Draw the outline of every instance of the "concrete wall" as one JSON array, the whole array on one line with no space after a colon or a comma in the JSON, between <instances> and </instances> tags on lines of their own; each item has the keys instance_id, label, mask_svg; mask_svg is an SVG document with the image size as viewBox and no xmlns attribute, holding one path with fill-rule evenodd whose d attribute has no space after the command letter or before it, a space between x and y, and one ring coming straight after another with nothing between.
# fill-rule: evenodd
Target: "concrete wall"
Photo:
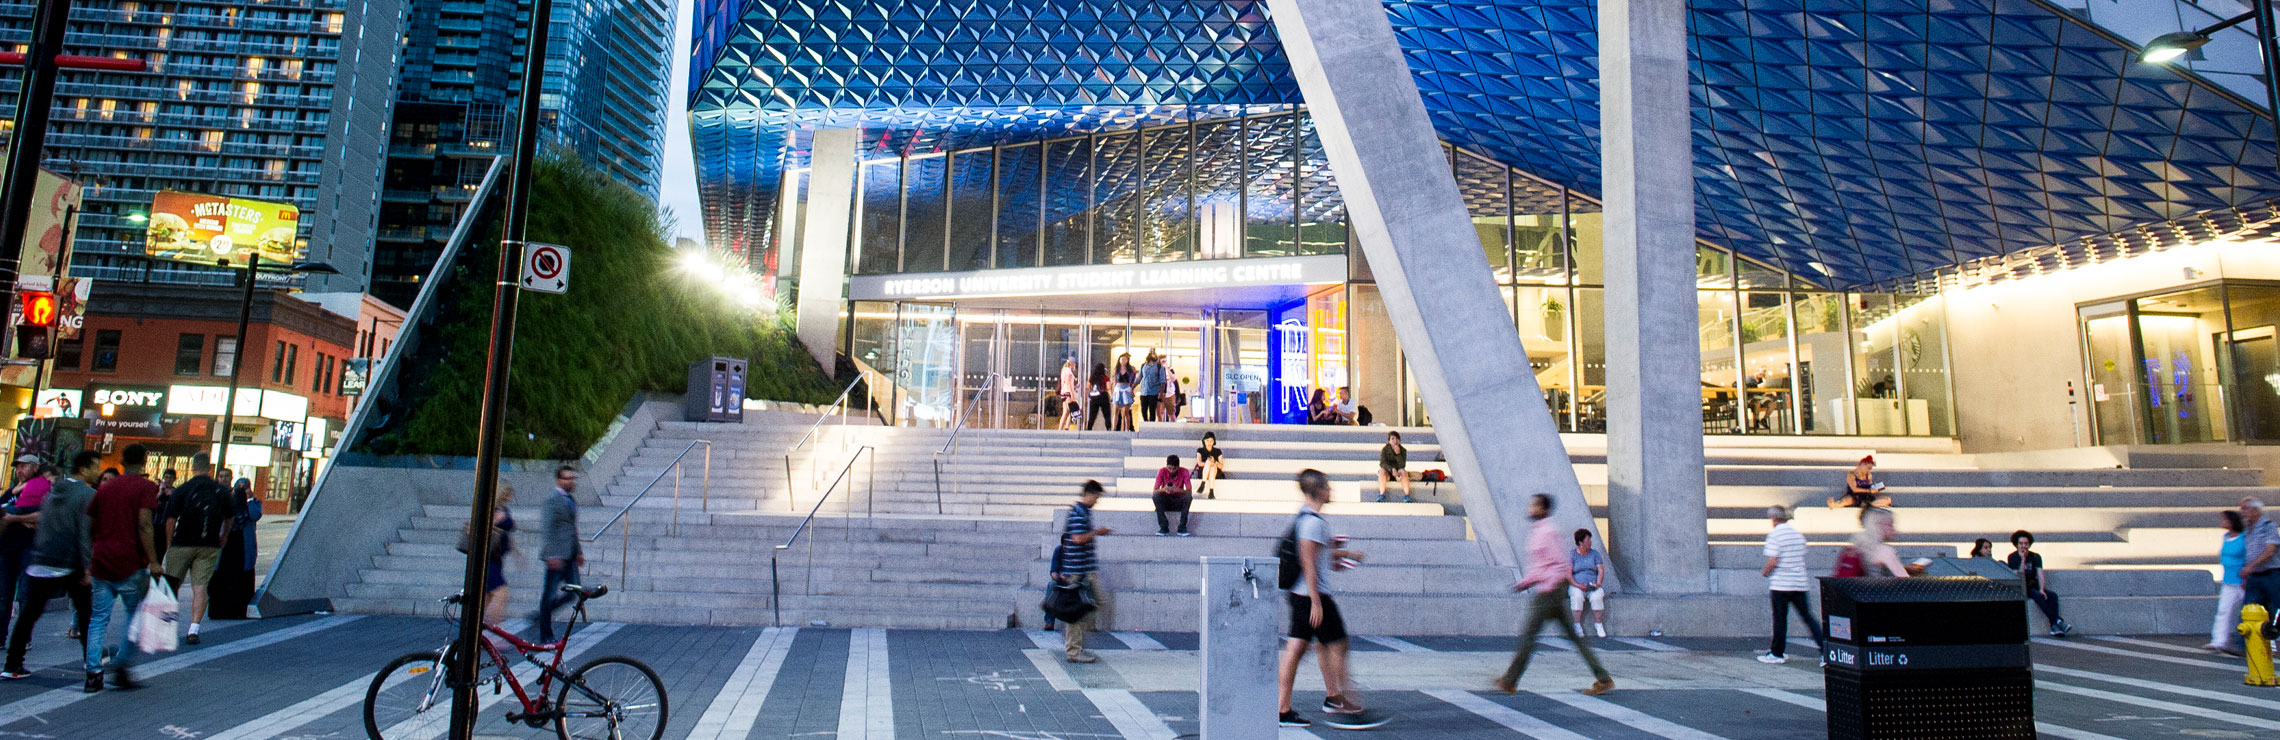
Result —
<instances>
[{"instance_id":1,"label":"concrete wall","mask_svg":"<svg viewBox=\"0 0 2280 740\"><path fill-rule=\"evenodd\" d=\"M346 595L346 586L392 542L424 504L469 504L475 480L472 466L459 468L373 467L337 465L327 473L319 490L313 491L263 585L258 605L264 617L330 609L330 599ZM519 496L551 490L551 461L510 462L502 477L516 488Z\"/></svg>"},{"instance_id":2,"label":"concrete wall","mask_svg":"<svg viewBox=\"0 0 2280 740\"><path fill-rule=\"evenodd\" d=\"M1956 400L1957 434L1966 452L2001 452L2075 446L2075 420L2069 412L2065 384L2071 381L2084 391L2083 404L2088 404L2081 336L2075 307L2080 304L2174 289L2221 279L2280 279L2280 249L2236 245L2199 245L2045 275L1946 293L1945 309ZM2086 406L2080 419L2083 443L2092 443Z\"/></svg>"}]
</instances>

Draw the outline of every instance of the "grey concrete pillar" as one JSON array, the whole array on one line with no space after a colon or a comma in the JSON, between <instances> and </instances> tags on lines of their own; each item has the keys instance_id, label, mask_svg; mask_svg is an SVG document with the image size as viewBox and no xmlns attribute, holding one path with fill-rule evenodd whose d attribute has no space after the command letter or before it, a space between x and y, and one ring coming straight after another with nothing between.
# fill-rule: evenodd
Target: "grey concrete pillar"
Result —
<instances>
[{"instance_id":1,"label":"grey concrete pillar","mask_svg":"<svg viewBox=\"0 0 2280 740\"><path fill-rule=\"evenodd\" d=\"M1263 740L1277 737L1276 699L1277 656L1282 626L1287 624L1285 602L1275 582L1279 561L1275 558L1203 557L1200 599L1200 730L1202 740Z\"/></svg>"},{"instance_id":2,"label":"grey concrete pillar","mask_svg":"<svg viewBox=\"0 0 2280 740\"><path fill-rule=\"evenodd\" d=\"M1408 68L1380 0L1269 0L1269 11L1345 201L1349 223L1377 281L1387 316L1407 357L1478 536L1500 564L1516 565L1527 538L1527 499L1537 492L1552 496L1561 528L1595 528L1570 464L1437 137L1411 74L1387 74Z\"/></svg>"},{"instance_id":3,"label":"grey concrete pillar","mask_svg":"<svg viewBox=\"0 0 2280 740\"><path fill-rule=\"evenodd\" d=\"M856 155L860 132L854 129L816 130L811 143L811 163L804 230L800 251L799 290L795 319L797 336L827 371L834 365L837 337L840 332L839 314L844 300L848 265L850 222L854 195Z\"/></svg>"},{"instance_id":4,"label":"grey concrete pillar","mask_svg":"<svg viewBox=\"0 0 2280 740\"><path fill-rule=\"evenodd\" d=\"M1610 544L1618 572L1632 589L1663 593L1700 592L1709 588L1701 402L1688 55L1685 3L1664 0L1599 0L1600 65L1606 339Z\"/></svg>"}]
</instances>

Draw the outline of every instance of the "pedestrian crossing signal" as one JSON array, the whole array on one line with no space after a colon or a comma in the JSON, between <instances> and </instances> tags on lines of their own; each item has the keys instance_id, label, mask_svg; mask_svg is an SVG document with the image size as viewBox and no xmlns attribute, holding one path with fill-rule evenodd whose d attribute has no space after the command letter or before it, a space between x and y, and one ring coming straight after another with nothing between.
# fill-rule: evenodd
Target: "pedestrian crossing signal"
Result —
<instances>
[{"instance_id":1,"label":"pedestrian crossing signal","mask_svg":"<svg viewBox=\"0 0 2280 740\"><path fill-rule=\"evenodd\" d=\"M52 327L19 324L16 328L16 357L24 359L44 360L52 358L54 331Z\"/></svg>"},{"instance_id":2,"label":"pedestrian crossing signal","mask_svg":"<svg viewBox=\"0 0 2280 740\"><path fill-rule=\"evenodd\" d=\"M58 317L57 299L55 293L42 291L24 291L20 295L21 320L23 324L36 327L54 327Z\"/></svg>"}]
</instances>

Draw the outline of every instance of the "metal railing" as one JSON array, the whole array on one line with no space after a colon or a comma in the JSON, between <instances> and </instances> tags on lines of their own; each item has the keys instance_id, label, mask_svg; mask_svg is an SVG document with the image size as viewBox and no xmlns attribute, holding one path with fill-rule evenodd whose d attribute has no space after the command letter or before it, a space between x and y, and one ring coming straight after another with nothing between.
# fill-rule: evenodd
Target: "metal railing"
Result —
<instances>
[{"instance_id":1,"label":"metal railing","mask_svg":"<svg viewBox=\"0 0 2280 740\"><path fill-rule=\"evenodd\" d=\"M827 488L822 493L792 534L784 543L772 547L770 557L772 626L781 626L781 601L782 595L779 566L780 557L808 532L821 508L845 480L857 461L869 456L870 466L865 497L866 519L872 515L871 503L875 496L876 474L876 448L866 445L860 447L851 455ZM808 559L804 581L812 593L813 571L813 537L808 537ZM843 538L848 537L850 529L845 520L852 511L851 506L843 510Z\"/></svg>"},{"instance_id":2,"label":"metal railing","mask_svg":"<svg viewBox=\"0 0 2280 740\"><path fill-rule=\"evenodd\" d=\"M960 405L954 417L949 436L941 448L934 453L932 462L938 515L944 513L942 478L942 459L945 454L952 454L972 408L979 403L985 393L996 391L1000 377L998 373L992 372L985 379L969 401ZM962 491L962 482L954 482L954 486L958 486Z\"/></svg>"},{"instance_id":3,"label":"metal railing","mask_svg":"<svg viewBox=\"0 0 2280 740\"><path fill-rule=\"evenodd\" d=\"M669 536L677 536L682 476L681 471L684 460L701 445L704 449L700 506L701 512L709 512L710 459L713 446L712 441L699 439L693 441L670 461L655 477L637 493L591 536L580 538L585 542L597 542L608 530L624 521L630 510L670 474L673 481L673 501L669 521ZM619 529L621 536L621 554L619 564L622 591L626 586L626 577L629 570L630 538L630 523Z\"/></svg>"},{"instance_id":4,"label":"metal railing","mask_svg":"<svg viewBox=\"0 0 2280 740\"><path fill-rule=\"evenodd\" d=\"M845 432L847 410L855 389L870 382L871 372L864 371L843 390L830 406L828 410L817 419L800 439L784 450L784 465L787 487L786 491L787 511L796 512L796 500L798 489L794 482L793 467L793 456L814 441L820 453L821 437L826 422L837 418L840 429L840 448L845 449L848 441ZM814 464L811 453L809 489L813 489L820 484L822 470Z\"/></svg>"}]
</instances>

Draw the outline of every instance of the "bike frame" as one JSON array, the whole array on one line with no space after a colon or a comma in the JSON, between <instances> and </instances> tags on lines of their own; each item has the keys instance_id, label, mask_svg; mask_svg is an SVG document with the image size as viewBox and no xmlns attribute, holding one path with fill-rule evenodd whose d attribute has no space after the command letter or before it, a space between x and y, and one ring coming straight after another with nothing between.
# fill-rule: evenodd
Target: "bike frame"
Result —
<instances>
[{"instance_id":1,"label":"bike frame","mask_svg":"<svg viewBox=\"0 0 2280 740\"><path fill-rule=\"evenodd\" d=\"M560 669L568 641L581 622L585 621L584 599L578 599L560 641L542 644L526 641L496 625L485 625L481 639L481 647L500 672L500 679L512 689L524 715L535 714L541 710L552 681L559 677L567 682L568 678ZM538 666L541 672L535 684L535 700L514 673L512 665L496 642L490 638L494 635L517 651L519 657ZM437 671L436 680L429 689L427 701L433 701L442 694L450 669ZM530 656L540 652L553 652L552 660L543 664ZM453 643L447 643L438 654L448 656Z\"/></svg>"}]
</instances>

